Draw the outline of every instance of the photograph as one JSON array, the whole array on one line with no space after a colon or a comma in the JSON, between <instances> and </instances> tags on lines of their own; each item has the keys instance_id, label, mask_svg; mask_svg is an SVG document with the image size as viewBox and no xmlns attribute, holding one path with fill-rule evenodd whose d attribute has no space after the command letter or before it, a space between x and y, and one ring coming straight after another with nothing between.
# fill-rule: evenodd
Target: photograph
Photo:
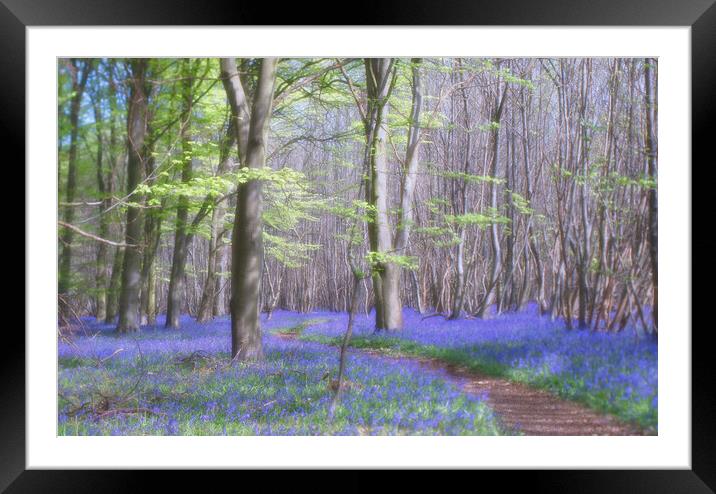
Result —
<instances>
[{"instance_id":1,"label":"photograph","mask_svg":"<svg viewBox=\"0 0 716 494\"><path fill-rule=\"evenodd\" d=\"M47 162L45 176L56 173L56 335L56 346L56 436L659 436L659 217L670 204L659 204L659 57L591 56L425 57L56 57L56 170ZM664 156L665 168L689 170Z\"/></svg>"},{"instance_id":2,"label":"photograph","mask_svg":"<svg viewBox=\"0 0 716 494\"><path fill-rule=\"evenodd\" d=\"M422 471L437 471L445 490L454 470L481 486L493 481L537 493L716 494L716 408L709 326L694 318L710 293L692 283L711 263L694 263L694 234L709 231L693 217L710 213L708 181L700 177L713 160L716 66L716 0L539 0L478 1L384 0L337 9L337 5L177 0L0 0L0 102L7 190L24 189L24 201L10 201L8 219L23 218L24 226L5 228L11 246L24 236L24 331L5 325L0 392L0 492L108 493L146 490L147 480L188 484L189 477L230 476L244 484L252 472L275 485L281 470L289 470L287 488L301 487L294 473L338 474L310 487L364 491L371 471L403 470L422 485Z\"/></svg>"}]
</instances>

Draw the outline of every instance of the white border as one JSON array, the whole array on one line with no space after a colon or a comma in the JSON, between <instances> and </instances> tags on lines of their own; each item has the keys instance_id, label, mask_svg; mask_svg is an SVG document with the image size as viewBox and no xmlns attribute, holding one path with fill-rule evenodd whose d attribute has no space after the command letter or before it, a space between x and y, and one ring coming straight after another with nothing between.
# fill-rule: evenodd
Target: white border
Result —
<instances>
[{"instance_id":1,"label":"white border","mask_svg":"<svg viewBox=\"0 0 716 494\"><path fill-rule=\"evenodd\" d=\"M28 251L26 312L27 375L27 468L134 468L339 467L616 468L690 468L691 398L690 354L691 336L690 299L690 28L547 28L543 27L509 28L175 28L81 28L27 27L27 247ZM135 56L271 56L655 56L659 57L659 184L660 274L659 437L398 437L394 438L334 437L56 437L56 427L56 231L57 178L56 169L56 57Z\"/></svg>"}]
</instances>

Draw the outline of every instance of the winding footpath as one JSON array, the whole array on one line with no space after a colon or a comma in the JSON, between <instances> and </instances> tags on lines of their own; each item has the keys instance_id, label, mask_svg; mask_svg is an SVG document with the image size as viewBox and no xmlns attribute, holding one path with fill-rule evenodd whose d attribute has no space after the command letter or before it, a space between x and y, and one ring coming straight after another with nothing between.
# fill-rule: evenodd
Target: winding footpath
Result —
<instances>
[{"instance_id":1,"label":"winding footpath","mask_svg":"<svg viewBox=\"0 0 716 494\"><path fill-rule=\"evenodd\" d=\"M466 393L486 396L504 429L520 434L539 436L635 436L645 435L644 431L635 426L621 421L613 416L597 412L582 404L561 398L546 391L502 378L489 376L434 359L402 355L402 356L387 355L382 351L351 348L350 353L363 353L388 361L408 361L417 362L427 370L440 372L444 377L460 387ZM274 333L274 336L301 341L295 335ZM338 350L337 346L325 345L329 349Z\"/></svg>"},{"instance_id":2,"label":"winding footpath","mask_svg":"<svg viewBox=\"0 0 716 494\"><path fill-rule=\"evenodd\" d=\"M467 393L474 394L486 394L489 403L505 428L527 435L544 436L583 436L587 435L620 436L644 435L643 431L632 425L624 423L613 416L600 413L579 403L563 399L543 390L502 378L497 378L480 374L435 360L401 357L419 361L426 367L445 371L447 375Z\"/></svg>"}]
</instances>

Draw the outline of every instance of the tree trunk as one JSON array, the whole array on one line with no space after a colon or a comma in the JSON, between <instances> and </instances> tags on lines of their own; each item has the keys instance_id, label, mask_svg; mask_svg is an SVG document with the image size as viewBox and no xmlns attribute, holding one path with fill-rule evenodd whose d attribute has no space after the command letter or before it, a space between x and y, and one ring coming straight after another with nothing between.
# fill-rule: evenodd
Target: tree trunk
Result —
<instances>
[{"instance_id":1,"label":"tree trunk","mask_svg":"<svg viewBox=\"0 0 716 494\"><path fill-rule=\"evenodd\" d=\"M125 248L122 276L122 283L119 304L119 319L117 331L121 333L138 331L139 327L139 300L141 276L140 272L142 257L142 212L140 208L130 205L127 209L126 230L126 243L132 245ZM128 105L128 163L127 186L128 193L132 193L143 180L144 168L144 147L147 125L147 101L148 95L145 81L147 66L147 59L135 59L129 62L131 72L130 93ZM131 201L139 202L141 198L134 196Z\"/></svg>"},{"instance_id":2,"label":"tree trunk","mask_svg":"<svg viewBox=\"0 0 716 494\"><path fill-rule=\"evenodd\" d=\"M109 238L109 224L107 215L105 211L109 206L108 188L111 196L111 187L107 187L103 165L104 152L103 154L104 140L102 136L101 125L103 121L99 97L95 97L93 101L96 134L97 138L96 173L98 190L101 200L98 207L99 223L99 238ZM109 273L108 256L108 244L99 241L97 251L95 284L96 294L95 316L98 321L106 319L107 295Z\"/></svg>"},{"instance_id":3,"label":"tree trunk","mask_svg":"<svg viewBox=\"0 0 716 494\"><path fill-rule=\"evenodd\" d=\"M73 94L70 106L70 139L68 161L68 172L65 193L65 199L68 204L64 211L63 220L66 224L72 224L74 220L74 209L71 205L75 198L77 175L77 145L79 129L79 116L82 98L91 68L91 62L80 63L75 59L71 59L68 66L71 73ZM69 227L61 231L61 250L58 273L58 303L61 318L67 320L71 312L68 297L71 285L71 268L73 232Z\"/></svg>"},{"instance_id":4,"label":"tree trunk","mask_svg":"<svg viewBox=\"0 0 716 494\"><path fill-rule=\"evenodd\" d=\"M454 320L459 319L462 315L464 305L465 285L465 269L464 262L465 250L466 230L464 226L458 226L459 232L459 242L456 247L455 262L455 278L453 302L451 312L449 319ZM463 173L468 174L469 170L471 148L470 121L468 107L468 103L467 90L463 84L460 89L463 108L463 120L465 143L463 161ZM460 186L460 214L464 215L468 212L467 195L467 184L463 182ZM465 83L462 70L459 71L459 80L461 84ZM460 60L458 68L462 69L462 63Z\"/></svg>"},{"instance_id":5,"label":"tree trunk","mask_svg":"<svg viewBox=\"0 0 716 494\"><path fill-rule=\"evenodd\" d=\"M262 358L263 354L259 317L259 300L263 252L262 229L262 188L260 180L252 179L239 185L234 226L232 234L232 286L231 303L232 359L253 360ZM251 109L244 164L242 158L242 167L253 169L265 167L267 136L272 109L277 61L276 57L261 59L258 79ZM233 61L222 59L222 70L235 124L240 158L244 155L241 149L246 122L241 122L241 116L249 113L241 101L244 91Z\"/></svg>"},{"instance_id":6,"label":"tree trunk","mask_svg":"<svg viewBox=\"0 0 716 494\"><path fill-rule=\"evenodd\" d=\"M211 233L207 263L207 272L197 318L199 322L207 322L217 315L217 299L219 295L220 285L217 272L221 271L223 251L223 239L221 235L226 209L222 201L213 208L211 222ZM236 133L232 124L229 124L227 134L223 140L220 161L217 171L217 175L223 175L234 165L230 153L235 143L235 137Z\"/></svg>"},{"instance_id":7,"label":"tree trunk","mask_svg":"<svg viewBox=\"0 0 716 494\"><path fill-rule=\"evenodd\" d=\"M178 329L180 325L180 317L183 306L185 289L185 268L188 249L187 240L189 199L182 195L178 200L174 246L167 299L167 306L166 327ZM181 179L184 184L188 183L192 178L193 158L192 159L191 128L193 91L192 93L193 82L190 59L184 59L182 73L184 80L182 86L182 102L181 129L182 151L182 168Z\"/></svg>"},{"instance_id":8,"label":"tree trunk","mask_svg":"<svg viewBox=\"0 0 716 494\"><path fill-rule=\"evenodd\" d=\"M374 209L371 213L372 220L368 225L370 248L378 258L372 267L372 274L376 314L375 330L400 330L403 326L401 292L401 282L402 274L400 265L390 259L390 255L405 256L413 215L412 211L419 159L420 141L420 114L422 106L422 85L420 73L421 58L411 59L412 75L412 101L405 164L400 194L400 216L395 238L393 239L389 217L388 172L386 148L387 132L387 103L394 81L394 59L365 59L368 104L365 121L366 139L366 158L368 169L367 199Z\"/></svg>"},{"instance_id":9,"label":"tree trunk","mask_svg":"<svg viewBox=\"0 0 716 494\"><path fill-rule=\"evenodd\" d=\"M588 272L592 257L591 240L591 218L589 212L589 199L590 195L589 186L589 141L587 120L587 108L591 83L591 62L588 58L582 61L582 76L580 90L580 102L579 113L581 126L578 155L584 180L584 184L580 188L580 205L582 238L577 249L578 254L577 265L579 306L578 311L578 329L584 329L588 327L587 316L590 287L588 281Z\"/></svg>"},{"instance_id":10,"label":"tree trunk","mask_svg":"<svg viewBox=\"0 0 716 494\"><path fill-rule=\"evenodd\" d=\"M366 193L368 202L373 208L370 212L370 220L368 227L370 249L377 257L371 266L376 316L375 330L379 331L383 329L398 329L402 327L402 311L394 306L396 302L400 305L399 293L397 293L396 269L385 259L380 259L392 249L392 237L388 221L387 180L387 166L386 145L387 131L385 124L387 101L392 88L391 79L395 60L389 58L364 60L367 83L368 108L365 128L366 132L366 144L365 157L368 165Z\"/></svg>"},{"instance_id":11,"label":"tree trunk","mask_svg":"<svg viewBox=\"0 0 716 494\"><path fill-rule=\"evenodd\" d=\"M656 123L656 114L657 102L654 71L657 65L657 59L645 59L645 96L646 118L646 148L648 167L648 174L653 183L648 190L648 237L650 261L653 289L652 307L654 336L658 334L658 199L656 181L657 183L657 163L658 153Z\"/></svg>"},{"instance_id":12,"label":"tree trunk","mask_svg":"<svg viewBox=\"0 0 716 494\"><path fill-rule=\"evenodd\" d=\"M120 247L116 247L115 250L111 276L107 294L107 299L106 316L104 322L107 324L114 324L117 317L118 304L122 269L124 254L124 248Z\"/></svg>"},{"instance_id":13,"label":"tree trunk","mask_svg":"<svg viewBox=\"0 0 716 494\"><path fill-rule=\"evenodd\" d=\"M116 84L114 79L115 61L111 59L107 63L108 71L108 95L110 115L109 122L110 127L109 138L109 147L108 151L110 166L107 183L106 197L101 209L105 211L104 215L111 214L111 216L107 221L114 238L122 238L121 222L116 211L108 212L112 202L112 195L116 187L117 176L121 165L121 157L123 153L117 153L118 144L117 129L118 125ZM116 247L114 253L111 273L106 292L106 313L104 323L111 324L116 322L119 296L121 275L124 253L124 248Z\"/></svg>"},{"instance_id":14,"label":"tree trunk","mask_svg":"<svg viewBox=\"0 0 716 494\"><path fill-rule=\"evenodd\" d=\"M492 179L489 184L490 204L493 214L497 215L497 185L494 180L497 179L500 149L500 141L499 137L500 127L500 122L507 91L507 87L502 87L500 83L500 78L498 74L494 107L495 109L492 124L492 158L490 170L490 175ZM498 223L493 221L490 227L490 235L492 250L491 270L485 295L478 311L478 317L484 317L493 301L496 287L499 282L499 277L502 267L502 257L499 233ZM499 69L499 62L496 67Z\"/></svg>"},{"instance_id":15,"label":"tree trunk","mask_svg":"<svg viewBox=\"0 0 716 494\"><path fill-rule=\"evenodd\" d=\"M162 220L161 215L156 215L151 212L146 215L145 228L144 227L146 244L143 254L141 281L140 310L142 324L148 324L152 325L156 323L155 296L155 261L160 239L161 227ZM162 201L163 206L166 201ZM148 161L152 160L151 156Z\"/></svg>"}]
</instances>

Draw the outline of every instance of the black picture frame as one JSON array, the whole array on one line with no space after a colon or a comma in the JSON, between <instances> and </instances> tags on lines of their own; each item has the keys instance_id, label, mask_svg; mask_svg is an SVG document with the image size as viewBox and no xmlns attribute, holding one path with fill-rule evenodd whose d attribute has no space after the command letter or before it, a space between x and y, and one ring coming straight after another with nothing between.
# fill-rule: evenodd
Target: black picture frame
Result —
<instances>
[{"instance_id":1,"label":"black picture frame","mask_svg":"<svg viewBox=\"0 0 716 494\"><path fill-rule=\"evenodd\" d=\"M449 4L435 0L368 0L338 14L336 3L323 1L290 5L275 2L150 0L0 0L0 68L0 114L2 134L7 146L19 151L16 162L24 162L25 122L25 30L26 26L201 25L286 25L291 24L362 25L455 25L692 26L692 161L707 166L714 160L707 147L713 139L708 124L716 112L716 5L715 0L518 0L489 1L462 0ZM507 482L524 481L532 492L554 492L703 493L716 491L715 406L713 379L715 372L711 348L706 342L708 326L692 330L692 470L547 471L501 472L478 472L481 486L489 475ZM19 330L4 335L0 397L0 489L9 492L133 492L148 487L142 477L124 471L45 471L25 470L25 337ZM354 472L343 479L344 487L353 490L370 484ZM186 477L175 472L171 477L184 483ZM333 19L321 19L327 13L333 14Z\"/></svg>"}]
</instances>

